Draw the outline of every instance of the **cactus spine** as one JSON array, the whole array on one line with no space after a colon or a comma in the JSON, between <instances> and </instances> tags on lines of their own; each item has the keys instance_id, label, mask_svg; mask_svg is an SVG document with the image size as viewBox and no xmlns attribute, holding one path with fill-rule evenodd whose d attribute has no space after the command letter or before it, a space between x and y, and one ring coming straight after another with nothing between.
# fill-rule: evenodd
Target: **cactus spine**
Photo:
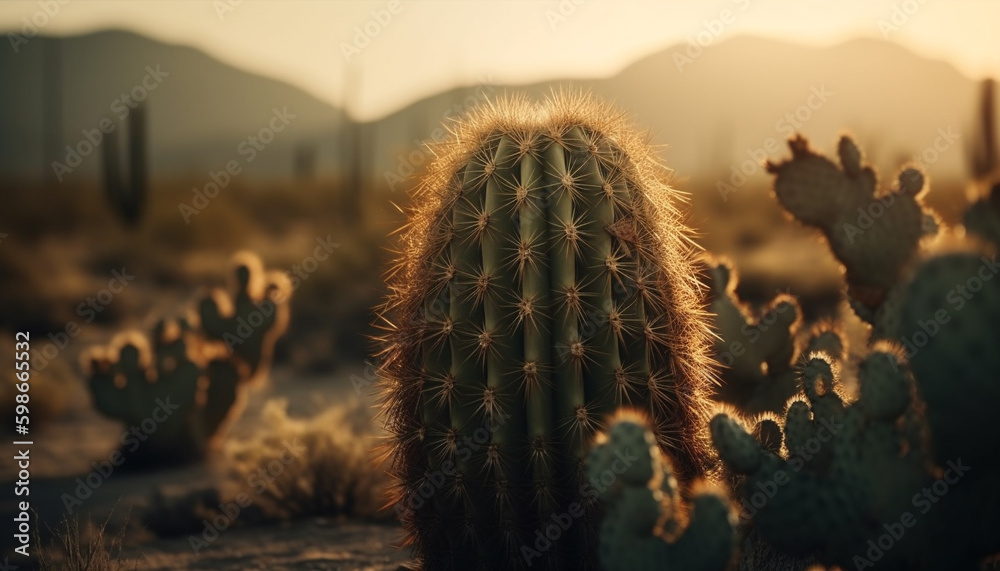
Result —
<instances>
[{"instance_id":1,"label":"cactus spine","mask_svg":"<svg viewBox=\"0 0 1000 571\"><path fill-rule=\"evenodd\" d=\"M519 99L490 104L457 126L453 140L442 147L420 188L383 312L387 330L381 370L385 420L391 436L390 469L396 480L394 501L419 558L427 569L509 569L529 566L562 569L595 569L596 527L593 497L583 497L584 461L590 440L620 405L645 409L659 445L672 456L683 483L704 470L708 334L702 318L687 235L670 203L673 192L663 182L664 173L641 138L626 127L620 115L588 99L559 94L539 107ZM536 532L566 512L574 515L572 526L548 549L537 549Z\"/></svg>"}]
</instances>

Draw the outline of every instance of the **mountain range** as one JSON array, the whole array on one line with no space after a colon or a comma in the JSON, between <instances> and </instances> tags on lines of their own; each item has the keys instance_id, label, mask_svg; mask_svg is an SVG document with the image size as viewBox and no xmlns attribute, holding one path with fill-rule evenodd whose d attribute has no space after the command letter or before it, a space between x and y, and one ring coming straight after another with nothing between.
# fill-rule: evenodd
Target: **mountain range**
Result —
<instances>
[{"instance_id":1,"label":"mountain range","mask_svg":"<svg viewBox=\"0 0 1000 571\"><path fill-rule=\"evenodd\" d=\"M788 154L783 142L795 130L805 133L820 150L831 151L839 132L852 131L878 167L893 170L904 160L920 157L933 177L963 176L966 168L966 145L975 128L979 80L965 76L946 62L926 59L890 42L861 38L826 47L812 47L744 35L720 41L699 51L681 43L633 62L612 77L596 79L559 78L529 85L483 85L456 87L418 101L372 122L354 123L344 111L286 83L233 68L194 48L163 43L129 32L113 30L63 38L37 37L16 52L0 49L0 142L0 180L55 179L84 182L100 176L99 152L83 153L104 129L119 133L136 98L146 99L152 176L203 181L235 159L242 163L241 176L252 179L286 179L310 164L310 177L339 176L359 165L360 175L392 191L407 183L401 179L429 158L418 142L441 136L440 125L487 98L518 90L540 97L555 88L583 88L615 103L648 131L663 160L681 176L725 178L741 166L756 177L764 176L755 165L763 155L775 159ZM80 155L78 167L60 168L74 161L73 151Z\"/></svg>"}]
</instances>

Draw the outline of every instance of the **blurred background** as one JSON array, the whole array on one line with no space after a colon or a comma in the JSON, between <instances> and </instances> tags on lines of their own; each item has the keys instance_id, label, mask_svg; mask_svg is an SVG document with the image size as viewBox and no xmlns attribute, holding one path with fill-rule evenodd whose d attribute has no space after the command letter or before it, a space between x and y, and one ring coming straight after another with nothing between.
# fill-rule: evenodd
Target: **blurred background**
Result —
<instances>
[{"instance_id":1,"label":"blurred background","mask_svg":"<svg viewBox=\"0 0 1000 571\"><path fill-rule=\"evenodd\" d=\"M267 268L287 272L293 285L289 328L277 344L269 383L254 390L233 434L234 442L252 442L265 419L304 422L338 405L369 419L371 361L376 307L384 292L383 277L412 189L432 155L425 144L446 137L449 122L505 93L525 92L537 99L560 87L581 88L613 102L644 131L675 175L674 186L687 193L689 222L705 249L731 257L743 275L739 294L749 301L770 299L780 289L801 296L809 320L840 311L839 266L810 232L786 218L770 195L770 180L761 163L788 156L786 138L798 131L827 154L842 131L853 133L888 187L903 163L918 163L930 177L928 203L949 223L982 191L975 181L995 167L994 78L1000 75L1000 4L988 1L811 1L617 2L592 0L379 2L210 0L162 1L41 0L0 2L0 285L0 337L9 355L15 331L31 331L33 474L38 513L54 527L67 509L59 497L115 446L122 425L95 412L79 362L82 352L126 329L148 331L161 316L180 315L211 288L225 285L234 252L255 251ZM187 496L168 487L217 477L212 470L184 468L188 472L121 476L99 490L83 510L101 520L116 504L146 509L171 494ZM141 526L133 542L145 542L148 568L184 568L169 552L192 552L184 541L148 547L150 525ZM10 458L0 461L4 481L13 481L16 471ZM4 376L3 415L13 392ZM4 515L14 507L6 491L0 501Z\"/></svg>"}]
</instances>

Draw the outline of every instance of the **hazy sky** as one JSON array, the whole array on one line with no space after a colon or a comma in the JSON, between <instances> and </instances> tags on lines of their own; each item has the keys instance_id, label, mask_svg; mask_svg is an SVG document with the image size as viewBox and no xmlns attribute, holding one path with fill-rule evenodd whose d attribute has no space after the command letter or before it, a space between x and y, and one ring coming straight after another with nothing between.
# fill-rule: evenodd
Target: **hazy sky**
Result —
<instances>
[{"instance_id":1,"label":"hazy sky","mask_svg":"<svg viewBox=\"0 0 1000 571\"><path fill-rule=\"evenodd\" d=\"M132 0L128 1L66 0L51 19L37 14L43 4L57 4L57 0L0 1L0 28L19 31L25 17L48 22L42 27L44 34L72 34L112 27L125 28L165 41L194 46L231 65L288 81L334 104L342 104L344 78L354 73L360 80L360 94L351 113L365 119L373 118L452 85L491 80L497 83L520 83L559 77L609 76L639 57L698 36L708 45L735 34L754 34L813 44L831 44L856 36L885 37L925 56L947 60L969 76L1000 75L1000 0L939 0L719 0L635 2L620 0L414 0L361 2L344 0ZM356 39L359 29L374 32L374 36ZM376 22L378 12L385 25Z\"/></svg>"}]
</instances>

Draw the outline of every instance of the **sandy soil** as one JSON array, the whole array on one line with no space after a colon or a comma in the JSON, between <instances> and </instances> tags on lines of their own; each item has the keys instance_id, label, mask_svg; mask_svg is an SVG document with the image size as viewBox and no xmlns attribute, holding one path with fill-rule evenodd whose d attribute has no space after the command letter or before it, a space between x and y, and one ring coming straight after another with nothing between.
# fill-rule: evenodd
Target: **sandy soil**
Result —
<instances>
[{"instance_id":1,"label":"sandy soil","mask_svg":"<svg viewBox=\"0 0 1000 571\"><path fill-rule=\"evenodd\" d=\"M299 522L279 527L260 527L230 530L220 535L219 539L195 555L186 539L156 540L126 550L125 556L138 562L140 570L171 571L179 569L248 570L331 570L398 571L408 558L406 551L393 547L398 543L400 530L397 526L348 522L344 524L320 521Z\"/></svg>"}]
</instances>

